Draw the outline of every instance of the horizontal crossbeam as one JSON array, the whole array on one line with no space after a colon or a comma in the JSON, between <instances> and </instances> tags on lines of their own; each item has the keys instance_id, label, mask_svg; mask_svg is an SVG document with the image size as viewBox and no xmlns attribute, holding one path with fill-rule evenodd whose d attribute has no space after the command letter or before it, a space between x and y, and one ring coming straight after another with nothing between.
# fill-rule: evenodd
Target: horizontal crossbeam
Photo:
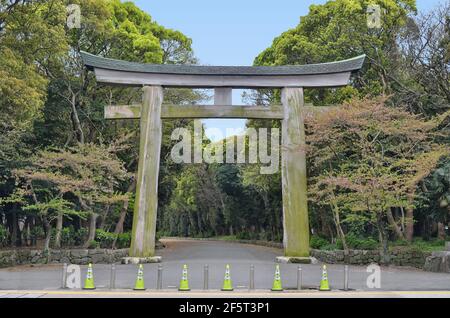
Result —
<instances>
[{"instance_id":1,"label":"horizontal crossbeam","mask_svg":"<svg viewBox=\"0 0 450 318\"><path fill-rule=\"evenodd\" d=\"M85 66L94 71L98 82L106 83L114 85L123 85L140 86L144 85L170 87L181 87L202 88L217 87L240 88L272 88L295 87L336 87L348 85L351 74L357 71L362 67L365 57L364 55L345 60L325 63L301 65L269 66L210 66L188 65L146 64L110 59L83 52L81 54Z\"/></svg>"},{"instance_id":2,"label":"horizontal crossbeam","mask_svg":"<svg viewBox=\"0 0 450 318\"><path fill-rule=\"evenodd\" d=\"M255 119L284 119L283 109L279 105L267 106L220 105L219 105L162 105L161 112L161 119L191 118L232 118ZM135 105L109 106L105 106L105 119L136 119L140 118L141 106L137 104ZM304 111L314 113L328 110L335 106L305 106Z\"/></svg>"}]
</instances>

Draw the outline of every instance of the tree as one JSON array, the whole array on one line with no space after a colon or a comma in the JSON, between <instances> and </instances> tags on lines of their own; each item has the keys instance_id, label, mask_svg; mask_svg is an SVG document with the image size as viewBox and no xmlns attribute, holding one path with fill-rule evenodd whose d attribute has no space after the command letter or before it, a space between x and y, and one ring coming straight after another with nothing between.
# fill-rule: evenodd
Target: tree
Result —
<instances>
[{"instance_id":1,"label":"tree","mask_svg":"<svg viewBox=\"0 0 450 318\"><path fill-rule=\"evenodd\" d=\"M387 256L389 231L393 231L401 238L410 239L408 232L414 224L413 213L408 213L400 219L403 226L399 227L392 213L393 208L412 210L416 196L416 188L436 167L440 159L450 154L448 148L434 142L434 131L439 124L437 120L426 121L399 108L386 107L384 99L366 100L356 100L310 119L308 123L310 154L314 176L311 186L311 190L314 203L330 208L333 213L337 234L345 242L345 235L341 224L346 223L346 227L351 230L351 221L356 219L368 222L377 229L380 243Z\"/></svg>"},{"instance_id":2,"label":"tree","mask_svg":"<svg viewBox=\"0 0 450 318\"><path fill-rule=\"evenodd\" d=\"M42 117L43 106L46 100L46 93L48 81L43 72L42 65L49 65L58 64L59 57L63 54L67 47L64 35L65 8L60 1L33 1L1 0L0 5L0 110L2 114L0 118L0 196L5 197L14 192L14 183L11 177L11 170L20 166L23 158L29 156L32 151L31 141L33 125L36 119ZM5 211L6 222L12 234L10 238L13 245L21 245L19 219L20 212L16 204L10 204Z\"/></svg>"},{"instance_id":3,"label":"tree","mask_svg":"<svg viewBox=\"0 0 450 318\"><path fill-rule=\"evenodd\" d=\"M24 211L35 212L37 217L42 221L46 235L45 249L48 250L50 242L52 221L56 220L56 232L55 247L60 247L60 240L64 217L78 216L84 219L88 215L97 217L102 204L112 204L124 201L124 196L116 191L119 186L125 179L127 175L122 163L104 147L88 144L66 150L45 150L30 159L29 164L23 168L12 171L18 186L13 194L4 203L16 202L22 206ZM95 236L95 226L93 227L91 222L88 241L93 240Z\"/></svg>"},{"instance_id":4,"label":"tree","mask_svg":"<svg viewBox=\"0 0 450 318\"><path fill-rule=\"evenodd\" d=\"M274 39L272 45L257 56L254 65L282 65L305 64L334 61L353 57L362 54L367 54L367 60L362 70L355 78L353 87L347 87L335 90L310 90L306 96L309 101L319 104L333 104L342 102L356 95L363 96L369 94L373 96L392 93L392 87L399 65L397 38L407 21L409 13L414 13L416 9L414 0L398 0L380 1L358 0L339 0L335 1L329 1L322 5L311 5L307 16L302 17L298 26L283 33ZM382 10L381 21L382 29L368 29L366 12L368 5L379 4Z\"/></svg>"},{"instance_id":5,"label":"tree","mask_svg":"<svg viewBox=\"0 0 450 318\"><path fill-rule=\"evenodd\" d=\"M397 103L404 103L410 106L410 110L416 110L428 115L440 114L448 110L450 103L449 71L450 55L450 4L445 3L428 12L424 13L420 13L417 17L409 19L405 30L400 36L399 41L400 51L404 60L400 79L402 80L403 85L399 87L397 95L395 98Z\"/></svg>"}]
</instances>

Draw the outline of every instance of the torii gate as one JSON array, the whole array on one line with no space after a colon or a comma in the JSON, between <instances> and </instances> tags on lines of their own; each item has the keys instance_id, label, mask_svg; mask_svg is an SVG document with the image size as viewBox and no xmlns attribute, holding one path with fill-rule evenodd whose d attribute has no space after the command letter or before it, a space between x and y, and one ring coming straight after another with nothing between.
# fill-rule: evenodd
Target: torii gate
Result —
<instances>
[{"instance_id":1,"label":"torii gate","mask_svg":"<svg viewBox=\"0 0 450 318\"><path fill-rule=\"evenodd\" d=\"M142 105L118 106L105 106L105 119L140 119L140 148L130 256L138 258L150 258L154 256L157 212L158 202L157 197L161 142L162 136L162 119L185 118L235 118L278 119L282 120L282 148L281 152L283 215L284 236L283 240L285 256L296 258L309 258L309 232L304 120L305 110L313 110L312 106L305 106L303 88L315 88L336 87L348 85L351 74L358 71L363 65L365 55L330 63L287 66L210 66L145 64L109 59L82 52L82 58L86 67L94 71L98 82L115 85L138 86L143 88L143 98ZM206 88L215 88L214 105L162 105L163 97L163 87ZM282 88L282 106L240 106L232 105L232 88Z\"/></svg>"}]
</instances>

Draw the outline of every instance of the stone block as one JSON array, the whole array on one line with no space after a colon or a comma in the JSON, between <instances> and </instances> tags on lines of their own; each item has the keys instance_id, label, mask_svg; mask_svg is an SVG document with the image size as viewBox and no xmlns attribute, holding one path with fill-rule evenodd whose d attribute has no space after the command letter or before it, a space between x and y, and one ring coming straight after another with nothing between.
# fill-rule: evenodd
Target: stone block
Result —
<instances>
[{"instance_id":1,"label":"stone block","mask_svg":"<svg viewBox=\"0 0 450 318\"><path fill-rule=\"evenodd\" d=\"M87 257L89 252L89 250L85 249L73 249L75 250L71 250L71 256L74 258L80 258Z\"/></svg>"},{"instance_id":2,"label":"stone block","mask_svg":"<svg viewBox=\"0 0 450 318\"><path fill-rule=\"evenodd\" d=\"M161 262L161 256L155 256L151 257L124 257L121 259L121 263L124 264L136 264L153 263L157 263Z\"/></svg>"}]
</instances>

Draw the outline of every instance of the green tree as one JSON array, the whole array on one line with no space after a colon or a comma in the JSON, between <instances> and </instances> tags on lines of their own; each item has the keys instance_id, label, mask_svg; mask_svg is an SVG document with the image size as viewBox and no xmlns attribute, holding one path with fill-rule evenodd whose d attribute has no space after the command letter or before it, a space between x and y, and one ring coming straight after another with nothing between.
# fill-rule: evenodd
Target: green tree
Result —
<instances>
[{"instance_id":1,"label":"green tree","mask_svg":"<svg viewBox=\"0 0 450 318\"><path fill-rule=\"evenodd\" d=\"M399 108L390 108L384 105L384 99L372 100L356 100L311 119L308 123L308 141L311 147L310 154L314 177L311 186L311 193L315 204L327 207L332 211L337 233L345 245L345 236L342 225L347 222L347 228L351 227L351 220L362 220L371 224L377 229L380 242L387 256L389 231L393 231L398 237L411 240L414 221L413 209L417 195L416 189L435 168L441 158L449 155L448 147L436 143L434 139L436 127L440 126L437 120L426 121ZM397 221L393 215L393 208L406 209L406 214Z\"/></svg>"},{"instance_id":2,"label":"green tree","mask_svg":"<svg viewBox=\"0 0 450 318\"><path fill-rule=\"evenodd\" d=\"M18 186L13 194L4 203L14 202L22 205L24 211L36 212L36 216L41 220L46 234L45 250L49 248L52 221L56 220L56 232L55 247L59 247L64 216L76 216L84 218L88 215L95 215L94 220L103 209L103 206L123 201L125 196L117 191L121 183L126 179L127 175L122 163L106 148L89 144L66 150L48 150L42 151L30 159L30 163L23 168L12 171ZM95 238L95 226L91 223L89 229L89 236L87 242Z\"/></svg>"}]
</instances>

